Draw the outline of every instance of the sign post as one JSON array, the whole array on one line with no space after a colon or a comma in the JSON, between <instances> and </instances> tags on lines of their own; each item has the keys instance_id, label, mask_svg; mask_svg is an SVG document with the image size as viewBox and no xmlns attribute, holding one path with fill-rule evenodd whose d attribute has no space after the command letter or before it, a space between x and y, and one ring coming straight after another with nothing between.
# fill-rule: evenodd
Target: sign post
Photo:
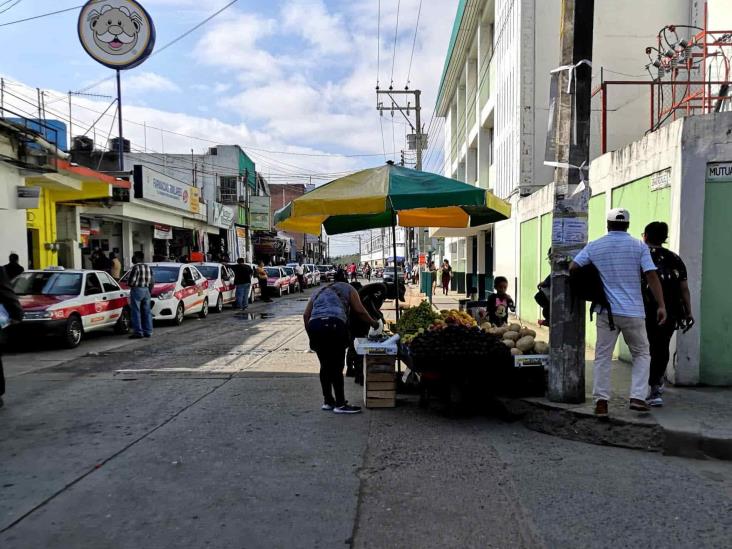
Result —
<instances>
[{"instance_id":1,"label":"sign post","mask_svg":"<svg viewBox=\"0 0 732 549\"><path fill-rule=\"evenodd\" d=\"M121 92L121 70L131 69L142 63L151 55L155 42L156 34L153 21L142 5L133 0L88 0L80 12L77 25L79 39L86 52L99 63L116 71L118 131L118 171L124 171L124 149Z\"/></svg>"}]
</instances>

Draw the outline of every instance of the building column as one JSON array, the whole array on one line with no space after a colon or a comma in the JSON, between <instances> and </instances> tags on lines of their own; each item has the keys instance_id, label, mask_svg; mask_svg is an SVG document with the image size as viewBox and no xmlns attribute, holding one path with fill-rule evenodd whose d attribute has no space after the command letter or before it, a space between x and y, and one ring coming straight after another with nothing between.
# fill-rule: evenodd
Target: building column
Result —
<instances>
[{"instance_id":1,"label":"building column","mask_svg":"<svg viewBox=\"0 0 732 549\"><path fill-rule=\"evenodd\" d=\"M123 269L126 270L130 269L132 265L132 258L134 250L133 247L133 238L132 223L123 219L122 224L121 241L122 239L121 251L123 263ZM153 258L145 258L150 260Z\"/></svg>"}]
</instances>

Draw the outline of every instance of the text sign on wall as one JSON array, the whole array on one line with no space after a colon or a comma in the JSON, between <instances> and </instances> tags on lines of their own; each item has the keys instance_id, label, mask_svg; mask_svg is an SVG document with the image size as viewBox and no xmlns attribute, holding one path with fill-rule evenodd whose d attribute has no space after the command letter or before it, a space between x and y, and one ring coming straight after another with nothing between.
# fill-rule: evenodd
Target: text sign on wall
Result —
<instances>
[{"instance_id":1,"label":"text sign on wall","mask_svg":"<svg viewBox=\"0 0 732 549\"><path fill-rule=\"evenodd\" d=\"M135 165L133 172L135 198L139 198L192 213L199 213L200 207L200 193L199 189L191 186L141 165Z\"/></svg>"},{"instance_id":2,"label":"text sign on wall","mask_svg":"<svg viewBox=\"0 0 732 549\"><path fill-rule=\"evenodd\" d=\"M707 171L706 178L707 182L732 182L732 162L719 162L707 164Z\"/></svg>"},{"instance_id":3,"label":"text sign on wall","mask_svg":"<svg viewBox=\"0 0 732 549\"><path fill-rule=\"evenodd\" d=\"M251 196L249 200L250 220L250 227L254 230L269 230L271 226L270 221L270 196Z\"/></svg>"}]
</instances>

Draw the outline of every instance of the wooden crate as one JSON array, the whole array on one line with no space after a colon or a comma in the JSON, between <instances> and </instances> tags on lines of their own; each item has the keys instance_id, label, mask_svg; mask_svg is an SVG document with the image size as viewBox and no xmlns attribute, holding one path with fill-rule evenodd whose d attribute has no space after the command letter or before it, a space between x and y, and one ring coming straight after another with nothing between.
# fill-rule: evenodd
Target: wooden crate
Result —
<instances>
[{"instance_id":1,"label":"wooden crate","mask_svg":"<svg viewBox=\"0 0 732 549\"><path fill-rule=\"evenodd\" d=\"M396 406L396 361L394 356L380 355L368 355L364 357L364 386L363 395L364 403L367 408L383 408Z\"/></svg>"}]
</instances>

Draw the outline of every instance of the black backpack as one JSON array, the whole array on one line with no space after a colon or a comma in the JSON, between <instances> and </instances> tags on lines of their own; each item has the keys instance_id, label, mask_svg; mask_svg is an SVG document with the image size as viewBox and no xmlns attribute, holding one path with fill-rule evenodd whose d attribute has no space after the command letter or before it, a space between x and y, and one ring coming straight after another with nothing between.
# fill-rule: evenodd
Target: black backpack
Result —
<instances>
[{"instance_id":1,"label":"black backpack","mask_svg":"<svg viewBox=\"0 0 732 549\"><path fill-rule=\"evenodd\" d=\"M681 289L681 279L679 271L675 269L667 263L661 261L656 264L657 269L656 272L660 281L669 320L675 324L675 328L679 328L679 322L687 315ZM658 306L649 287L644 273L643 280L643 293L644 303L647 313Z\"/></svg>"},{"instance_id":2,"label":"black backpack","mask_svg":"<svg viewBox=\"0 0 732 549\"><path fill-rule=\"evenodd\" d=\"M608 316L609 326L611 330L615 329L613 317L611 308L606 296L603 283L598 270L594 265L589 264L572 271L570 277L570 285L573 300L591 302L590 317L591 321L595 306L599 306L601 311L607 312Z\"/></svg>"}]
</instances>

